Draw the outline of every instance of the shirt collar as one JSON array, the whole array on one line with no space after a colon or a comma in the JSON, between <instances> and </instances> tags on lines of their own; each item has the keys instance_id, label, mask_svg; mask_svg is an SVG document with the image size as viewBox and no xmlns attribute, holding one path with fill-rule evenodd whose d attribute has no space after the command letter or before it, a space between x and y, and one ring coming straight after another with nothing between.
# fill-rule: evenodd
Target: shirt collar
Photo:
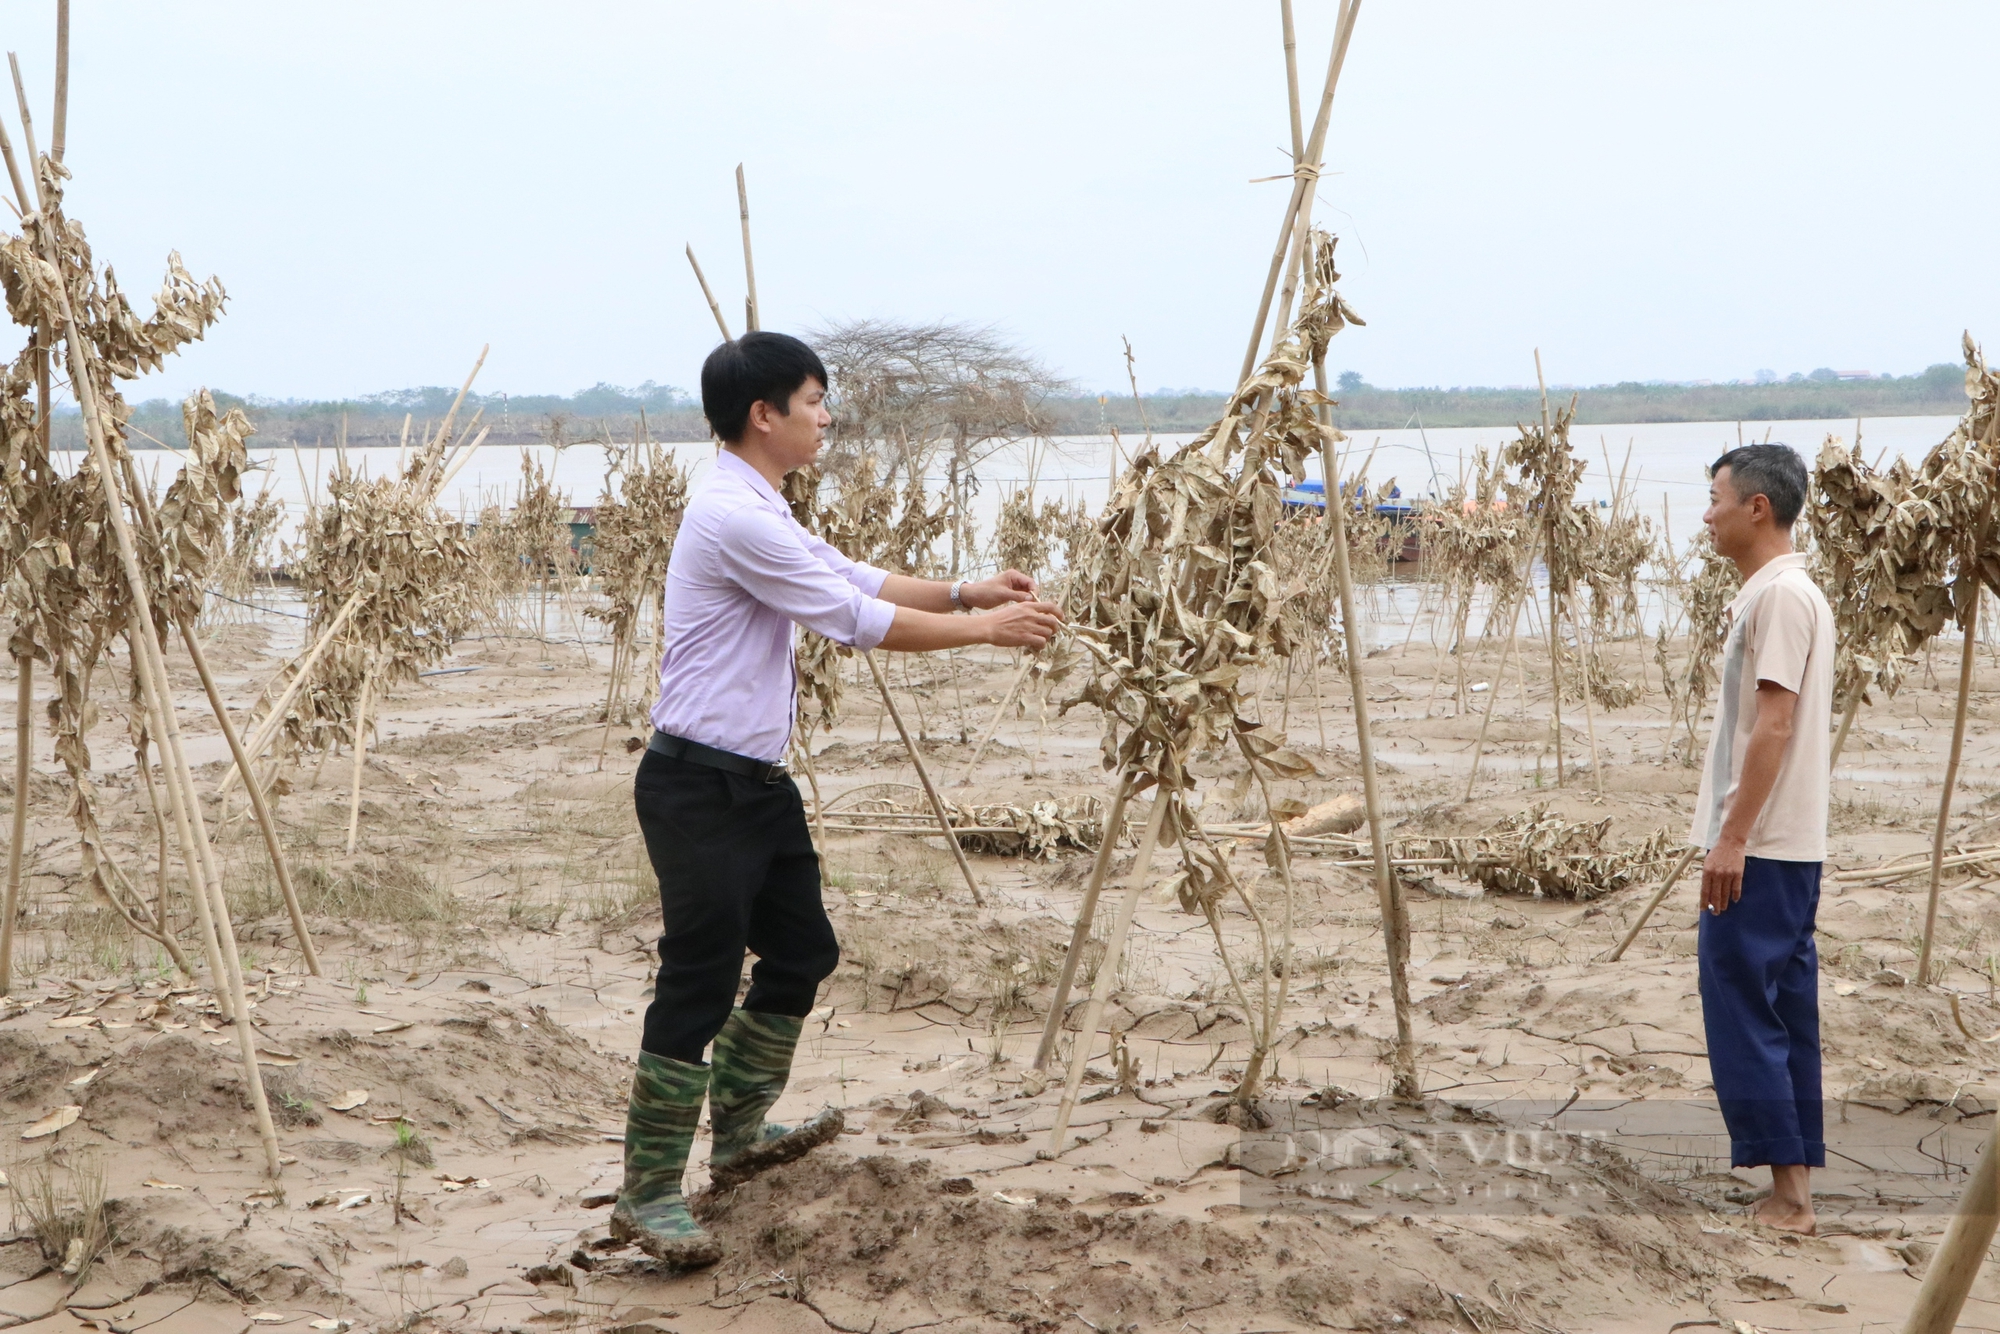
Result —
<instances>
[{"instance_id":1,"label":"shirt collar","mask_svg":"<svg viewBox=\"0 0 2000 1334\"><path fill-rule=\"evenodd\" d=\"M744 460L727 449L719 449L716 464L717 468L745 482L767 505L788 516L792 511L781 495L757 470Z\"/></svg>"},{"instance_id":2,"label":"shirt collar","mask_svg":"<svg viewBox=\"0 0 2000 1334\"><path fill-rule=\"evenodd\" d=\"M1782 573L1788 570L1809 568L1808 558L1804 553L1792 552L1772 559L1763 566L1743 584L1738 593L1728 605L1728 612L1732 620L1739 616L1755 596L1760 593Z\"/></svg>"}]
</instances>

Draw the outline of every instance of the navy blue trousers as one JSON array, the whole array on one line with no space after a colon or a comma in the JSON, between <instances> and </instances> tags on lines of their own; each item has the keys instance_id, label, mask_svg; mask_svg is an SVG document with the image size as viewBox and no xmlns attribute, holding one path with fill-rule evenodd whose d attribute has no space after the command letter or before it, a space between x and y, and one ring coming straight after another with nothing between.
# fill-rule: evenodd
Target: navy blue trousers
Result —
<instances>
[{"instance_id":1,"label":"navy blue trousers","mask_svg":"<svg viewBox=\"0 0 2000 1334\"><path fill-rule=\"evenodd\" d=\"M1823 1168L1825 1161L1817 984L1818 962L1814 937L1822 864L1747 857L1740 899L1720 914L1704 911L1699 920L1699 984L1712 1077L1721 1112L1731 1138L1732 1167L1799 1164Z\"/></svg>"}]
</instances>

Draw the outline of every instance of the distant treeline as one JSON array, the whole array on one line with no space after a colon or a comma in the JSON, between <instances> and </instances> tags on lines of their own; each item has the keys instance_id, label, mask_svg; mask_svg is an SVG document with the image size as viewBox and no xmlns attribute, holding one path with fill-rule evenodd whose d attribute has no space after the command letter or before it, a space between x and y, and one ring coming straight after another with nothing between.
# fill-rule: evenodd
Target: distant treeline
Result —
<instances>
[{"instance_id":1,"label":"distant treeline","mask_svg":"<svg viewBox=\"0 0 2000 1334\"><path fill-rule=\"evenodd\" d=\"M1957 415L1964 410L1963 368L1941 363L1912 376L1842 380L1827 371L1764 384L1618 384L1550 389L1552 401L1579 395L1579 424L1703 421L1770 421L1913 415ZM601 384L571 395L470 395L460 422L478 412L489 443L504 445L632 440L641 425L657 441L706 440L710 434L697 402L681 389L649 383L631 389ZM258 444L332 445L342 438L356 446L394 446L402 438L406 415L413 442L435 428L450 408L456 389L429 386L340 401L278 400L216 392L219 406L242 408L258 428ZM1420 421L1426 426L1509 426L1539 415L1539 396L1533 388L1379 389L1350 372L1342 376L1335 419L1347 429L1395 429ZM1121 432L1199 432L1220 417L1224 394L1188 390L1148 393L1140 406L1129 393L1064 397L1045 401L1049 435L1097 434L1114 425ZM179 447L185 444L179 403L161 399L138 404L131 418L133 444L143 448L151 437ZM53 423L59 444L83 448L81 420L72 412Z\"/></svg>"},{"instance_id":2,"label":"distant treeline","mask_svg":"<svg viewBox=\"0 0 2000 1334\"><path fill-rule=\"evenodd\" d=\"M1840 380L1831 370L1764 384L1647 384L1632 382L1594 386L1550 388L1551 403L1566 403L1572 393L1578 395L1579 424L1624 424L1657 422L1821 420L1860 417L1933 415L1956 416L1965 411L1964 372L1960 365L1937 364L1914 376ZM1431 427L1510 426L1539 416L1540 398L1535 388L1378 388L1348 372L1333 392L1338 401L1335 418L1345 429L1396 429L1420 422ZM1226 398L1220 393L1179 392L1147 395L1144 399L1145 418L1156 431L1199 431L1219 417ZM1095 433L1112 424L1125 434L1142 428L1140 410L1129 393L1065 402L1058 433Z\"/></svg>"}]
</instances>

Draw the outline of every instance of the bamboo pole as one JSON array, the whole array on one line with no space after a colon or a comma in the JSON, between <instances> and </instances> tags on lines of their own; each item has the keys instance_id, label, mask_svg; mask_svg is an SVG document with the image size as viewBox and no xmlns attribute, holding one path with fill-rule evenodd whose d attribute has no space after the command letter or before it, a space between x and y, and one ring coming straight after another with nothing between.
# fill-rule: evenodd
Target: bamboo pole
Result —
<instances>
[{"instance_id":1,"label":"bamboo pole","mask_svg":"<svg viewBox=\"0 0 2000 1334\"><path fill-rule=\"evenodd\" d=\"M1969 697L1975 665L1980 597L1976 573L1963 576L1971 582L1971 594L1961 621L1963 641L1954 727L1933 840L1930 876L1924 929L1917 971L1919 984L1933 982L1931 960L1941 883L1942 866L1953 793L1961 761L1967 722Z\"/></svg>"},{"instance_id":2,"label":"bamboo pole","mask_svg":"<svg viewBox=\"0 0 2000 1334\"><path fill-rule=\"evenodd\" d=\"M734 341L729 328L702 270L689 243L686 248L686 256L693 270L709 308L725 342Z\"/></svg>"},{"instance_id":3,"label":"bamboo pole","mask_svg":"<svg viewBox=\"0 0 2000 1334\"><path fill-rule=\"evenodd\" d=\"M1858 686L1854 691L1845 710L1831 747L1829 763L1829 772L1835 769L1850 731L1862 704L1865 693L1865 681L1862 686Z\"/></svg>"},{"instance_id":4,"label":"bamboo pole","mask_svg":"<svg viewBox=\"0 0 2000 1334\"><path fill-rule=\"evenodd\" d=\"M1558 788L1565 784L1565 774L1561 711L1562 674L1560 662L1559 597L1555 575L1555 519L1545 494L1543 498L1544 544L1550 573L1548 635L1552 680L1552 717ZM1540 400L1545 449L1551 435L1551 424L1544 376L1538 347L1534 351Z\"/></svg>"},{"instance_id":5,"label":"bamboo pole","mask_svg":"<svg viewBox=\"0 0 2000 1334\"><path fill-rule=\"evenodd\" d=\"M1271 308L1294 236L1296 219L1305 194L1308 176L1316 176L1316 169L1307 167L1304 160L1295 160L1293 191L1280 227L1260 303L1239 376L1238 386L1247 381L1253 373ZM1342 0L1337 22L1335 42L1331 53L1320 105L1306 150L1306 158L1316 161L1321 149L1348 42L1361 0Z\"/></svg>"},{"instance_id":6,"label":"bamboo pole","mask_svg":"<svg viewBox=\"0 0 2000 1334\"><path fill-rule=\"evenodd\" d=\"M209 925L218 940L220 959L210 956L220 1001L226 997L244 1067L244 1077L271 1176L280 1172L278 1143L261 1080L233 934L204 830L196 842L202 814L181 748L145 572L141 567L92 377L89 347L80 334L66 281L54 284L71 364L70 381L81 408L91 455L98 473L121 564L133 601L137 629L132 635L134 677L156 739L163 739L175 761L168 778L191 880L200 884L195 903L214 919ZM9 55L31 167L37 163L32 124L16 59ZM45 262L61 272L45 212L37 228ZM33 175L38 212L42 204L39 169Z\"/></svg>"},{"instance_id":7,"label":"bamboo pole","mask_svg":"<svg viewBox=\"0 0 2000 1334\"><path fill-rule=\"evenodd\" d=\"M1994 1135L1973 1170L1948 1228L1931 1260L1902 1334L1948 1334L1957 1327L1959 1314L1984 1262L2000 1218L2000 1123L1996 1123Z\"/></svg>"},{"instance_id":8,"label":"bamboo pole","mask_svg":"<svg viewBox=\"0 0 2000 1334\"><path fill-rule=\"evenodd\" d=\"M861 655L865 659L877 685L886 710L894 724L917 773L944 837L961 871L976 906L984 907L984 899L942 802L935 788L919 753L894 702L885 677L871 650L864 650Z\"/></svg>"},{"instance_id":9,"label":"bamboo pole","mask_svg":"<svg viewBox=\"0 0 2000 1334\"><path fill-rule=\"evenodd\" d=\"M261 833L305 963L312 976L323 976L279 837L274 814L270 808L261 784L254 780L245 784L251 807ZM247 770L250 762L206 661L191 619L183 618L178 622L182 637L236 765ZM160 923L162 930L167 926L163 917Z\"/></svg>"},{"instance_id":10,"label":"bamboo pole","mask_svg":"<svg viewBox=\"0 0 2000 1334\"><path fill-rule=\"evenodd\" d=\"M1670 871L1659 888L1617 946L1607 955L1606 962L1615 962L1620 959L1674 886L1679 878L1702 850L1697 847L1689 847Z\"/></svg>"},{"instance_id":11,"label":"bamboo pole","mask_svg":"<svg viewBox=\"0 0 2000 1334\"><path fill-rule=\"evenodd\" d=\"M1387 952L1396 1029L1396 1046L1392 1068L1392 1089L1396 1098L1410 1102L1420 1099L1407 972L1409 944L1407 908L1391 866L1373 756L1366 687L1345 532L1345 500L1339 489L1337 469L1329 440L1322 438L1322 467L1327 479L1326 498L1333 534L1335 569L1355 721L1357 752L1361 771ZM1324 355L1314 359L1315 382L1323 401L1327 395ZM1319 410L1324 430L1326 409L1324 401Z\"/></svg>"},{"instance_id":12,"label":"bamboo pole","mask_svg":"<svg viewBox=\"0 0 2000 1334\"><path fill-rule=\"evenodd\" d=\"M1117 966L1130 930L1138 901L1147 882L1151 861L1160 839L1171 796L1163 788L1155 792L1154 803L1121 899L1103 959L1100 963L1071 1058L1064 1089L1051 1132L1049 1147L1036 1156L1055 1158L1061 1154L1089 1056L1111 990L1115 982Z\"/></svg>"},{"instance_id":13,"label":"bamboo pole","mask_svg":"<svg viewBox=\"0 0 2000 1334\"><path fill-rule=\"evenodd\" d=\"M750 218L744 169L739 162L735 173L739 203L746 278L746 330L754 332L761 329L760 310L757 297L751 241Z\"/></svg>"},{"instance_id":14,"label":"bamboo pole","mask_svg":"<svg viewBox=\"0 0 2000 1334\"><path fill-rule=\"evenodd\" d=\"M1519 620L1523 604L1529 601L1532 590L1531 579L1532 566L1536 552L1536 545L1531 537L1523 566L1522 591L1515 598L1509 614L1509 635L1503 643L1501 656L1486 703L1486 707L1475 744L1464 800L1471 801L1486 738L1504 679L1505 670L1518 638ZM1526 686L1524 674L1521 678L1521 696L1524 707L1526 702Z\"/></svg>"},{"instance_id":15,"label":"bamboo pole","mask_svg":"<svg viewBox=\"0 0 2000 1334\"><path fill-rule=\"evenodd\" d=\"M1130 780L1121 775L1103 825L1100 841L1078 910L1069 945L1050 1005L1042 1036L1032 1066L1035 1071L1044 1071L1053 1054L1068 1003L1068 998L1090 930L1099 896L1123 826L1124 813L1130 792Z\"/></svg>"},{"instance_id":16,"label":"bamboo pole","mask_svg":"<svg viewBox=\"0 0 2000 1334\"><path fill-rule=\"evenodd\" d=\"M1308 241L1319 173L1323 166L1324 124L1316 125L1316 137L1308 148L1302 190L1294 218L1294 231L1288 250L1289 255L1285 271L1285 281L1272 331L1271 346L1273 351L1288 333L1293 302L1304 267L1302 260ZM1360 0L1346 6L1337 40L1337 59L1343 64L1352 27L1352 20Z\"/></svg>"},{"instance_id":17,"label":"bamboo pole","mask_svg":"<svg viewBox=\"0 0 2000 1334\"><path fill-rule=\"evenodd\" d=\"M982 739L976 747L957 786L970 785L976 766L985 750L993 741L1004 718L1031 671L1034 660L1032 656L1024 655L1022 663L993 717L992 721Z\"/></svg>"},{"instance_id":18,"label":"bamboo pole","mask_svg":"<svg viewBox=\"0 0 2000 1334\"><path fill-rule=\"evenodd\" d=\"M287 688L266 716L246 749L253 762L271 742L292 704L309 679L313 670L361 602L367 590L365 585L356 589L299 663ZM217 796L225 795L234 781L242 775L241 767L233 764L215 791Z\"/></svg>"},{"instance_id":19,"label":"bamboo pole","mask_svg":"<svg viewBox=\"0 0 2000 1334\"><path fill-rule=\"evenodd\" d=\"M1597 795L1600 799L1604 796L1602 770L1594 722L1594 704L1591 693L1591 670L1595 657L1594 634L1587 639L1581 619L1573 606L1569 609L1572 627L1576 632L1584 662L1583 673L1583 693L1592 770Z\"/></svg>"},{"instance_id":20,"label":"bamboo pole","mask_svg":"<svg viewBox=\"0 0 2000 1334\"><path fill-rule=\"evenodd\" d=\"M601 738L596 770L601 773L608 748L609 737L614 724L613 709L620 687L622 670L624 666L623 658L626 648L623 637L614 640L610 677L605 706L605 724Z\"/></svg>"},{"instance_id":21,"label":"bamboo pole","mask_svg":"<svg viewBox=\"0 0 2000 1334\"><path fill-rule=\"evenodd\" d=\"M372 664L364 673L354 728L353 763L349 819L346 842L346 855L353 856L357 841L362 785L365 767L367 723L374 679L374 669Z\"/></svg>"},{"instance_id":22,"label":"bamboo pole","mask_svg":"<svg viewBox=\"0 0 2000 1334\"><path fill-rule=\"evenodd\" d=\"M56 0L56 60L50 147L50 155L55 162L61 163L65 157L69 75L70 26L70 0Z\"/></svg>"},{"instance_id":23,"label":"bamboo pole","mask_svg":"<svg viewBox=\"0 0 2000 1334\"><path fill-rule=\"evenodd\" d=\"M0 997L10 993L15 922L19 909L31 772L33 676L33 658L25 655L16 658L17 678L15 724L16 751L14 771L14 801L4 900L0 908Z\"/></svg>"}]
</instances>

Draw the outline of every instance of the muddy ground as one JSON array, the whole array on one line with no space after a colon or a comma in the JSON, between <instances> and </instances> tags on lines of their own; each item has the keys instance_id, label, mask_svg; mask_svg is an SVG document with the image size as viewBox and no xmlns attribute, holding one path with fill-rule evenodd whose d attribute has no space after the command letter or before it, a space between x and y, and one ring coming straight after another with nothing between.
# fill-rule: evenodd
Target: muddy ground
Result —
<instances>
[{"instance_id":1,"label":"muddy ground","mask_svg":"<svg viewBox=\"0 0 2000 1334\"><path fill-rule=\"evenodd\" d=\"M602 761L605 647L494 637L461 645L450 668L390 697L366 770L358 849L346 855L348 757L299 769L280 810L324 973L307 976L239 796L222 840L286 1167L267 1180L236 1062L207 993L78 892L76 842L44 737L31 786L29 871L14 999L0 1014L0 1161L13 1228L0 1242L0 1327L51 1331L342 1329L709 1331L1503 1329L1616 1332L1722 1319L1789 1331L1897 1328L2000 1097L2000 1054L1961 1032L1999 1027L1990 862L1955 870L1941 900L1942 985L1911 986L1925 878L1870 884L1832 875L1926 848L1950 729L1955 648L1861 718L1836 774L1833 857L1820 918L1827 1093L1845 1150L1824 1174L1820 1237L1781 1237L1742 1216L1766 1174L1732 1170L1712 1112L1695 977L1693 883L1680 886L1619 963L1603 962L1656 882L1580 903L1491 893L1445 875L1409 891L1422 1106L1385 1102L1393 1023L1373 881L1332 854L1300 859L1296 964L1266 1114L1343 1147L1320 1197L1298 1193L1283 1142L1220 1118L1249 1052L1249 1030L1204 921L1179 911L1157 861L1108 1011L1124 1073L1102 1038L1060 1155L1044 1159L1059 1093L1029 1070L1090 860L972 857L986 905L976 909L941 841L889 832L829 835L825 894L846 954L810 1025L780 1116L844 1107L849 1131L835 1146L703 1206L730 1254L715 1270L669 1278L605 1239L626 1084L650 987L657 908L630 806L631 725L614 726ZM1383 786L1397 837L1473 832L1540 805L1571 820L1609 819L1608 846L1685 828L1697 773L1673 758L1658 668L1630 641L1611 650L1642 698L1623 709L1564 707L1565 782L1558 786L1543 653L1507 669L1473 800L1463 785L1500 646L1468 651L1466 709L1427 629L1383 620L1367 674ZM934 773L956 801L1105 795L1095 713L1024 707L961 786L963 770L1015 671L1008 655L974 650L891 677ZM1279 793L1308 802L1360 788L1346 680L1268 687L1259 707L1321 771ZM850 676L845 721L815 743L820 792L916 801L915 777L870 690ZM109 706L93 742L112 854L150 886L156 847L121 720ZM1982 652L1953 844L2000 843L2000 763L1991 721L2000 669ZM212 631L210 654L240 709L299 640L296 619L248 615ZM82 1273L64 1275L59 1218L97 1191L109 1241ZM1257 820L1263 808L1239 769L1219 761L1203 788L1204 820ZM212 721L190 722L190 745L211 791L224 753ZM2000 1283L1982 1277L1964 1327L2000 1326ZM199 686L180 664L182 717L201 719ZM32 1140L22 1134L67 1105L75 1122ZM1252 928L1240 909L1223 926L1240 951ZM1262 850L1246 839L1234 857L1253 876Z\"/></svg>"}]
</instances>

